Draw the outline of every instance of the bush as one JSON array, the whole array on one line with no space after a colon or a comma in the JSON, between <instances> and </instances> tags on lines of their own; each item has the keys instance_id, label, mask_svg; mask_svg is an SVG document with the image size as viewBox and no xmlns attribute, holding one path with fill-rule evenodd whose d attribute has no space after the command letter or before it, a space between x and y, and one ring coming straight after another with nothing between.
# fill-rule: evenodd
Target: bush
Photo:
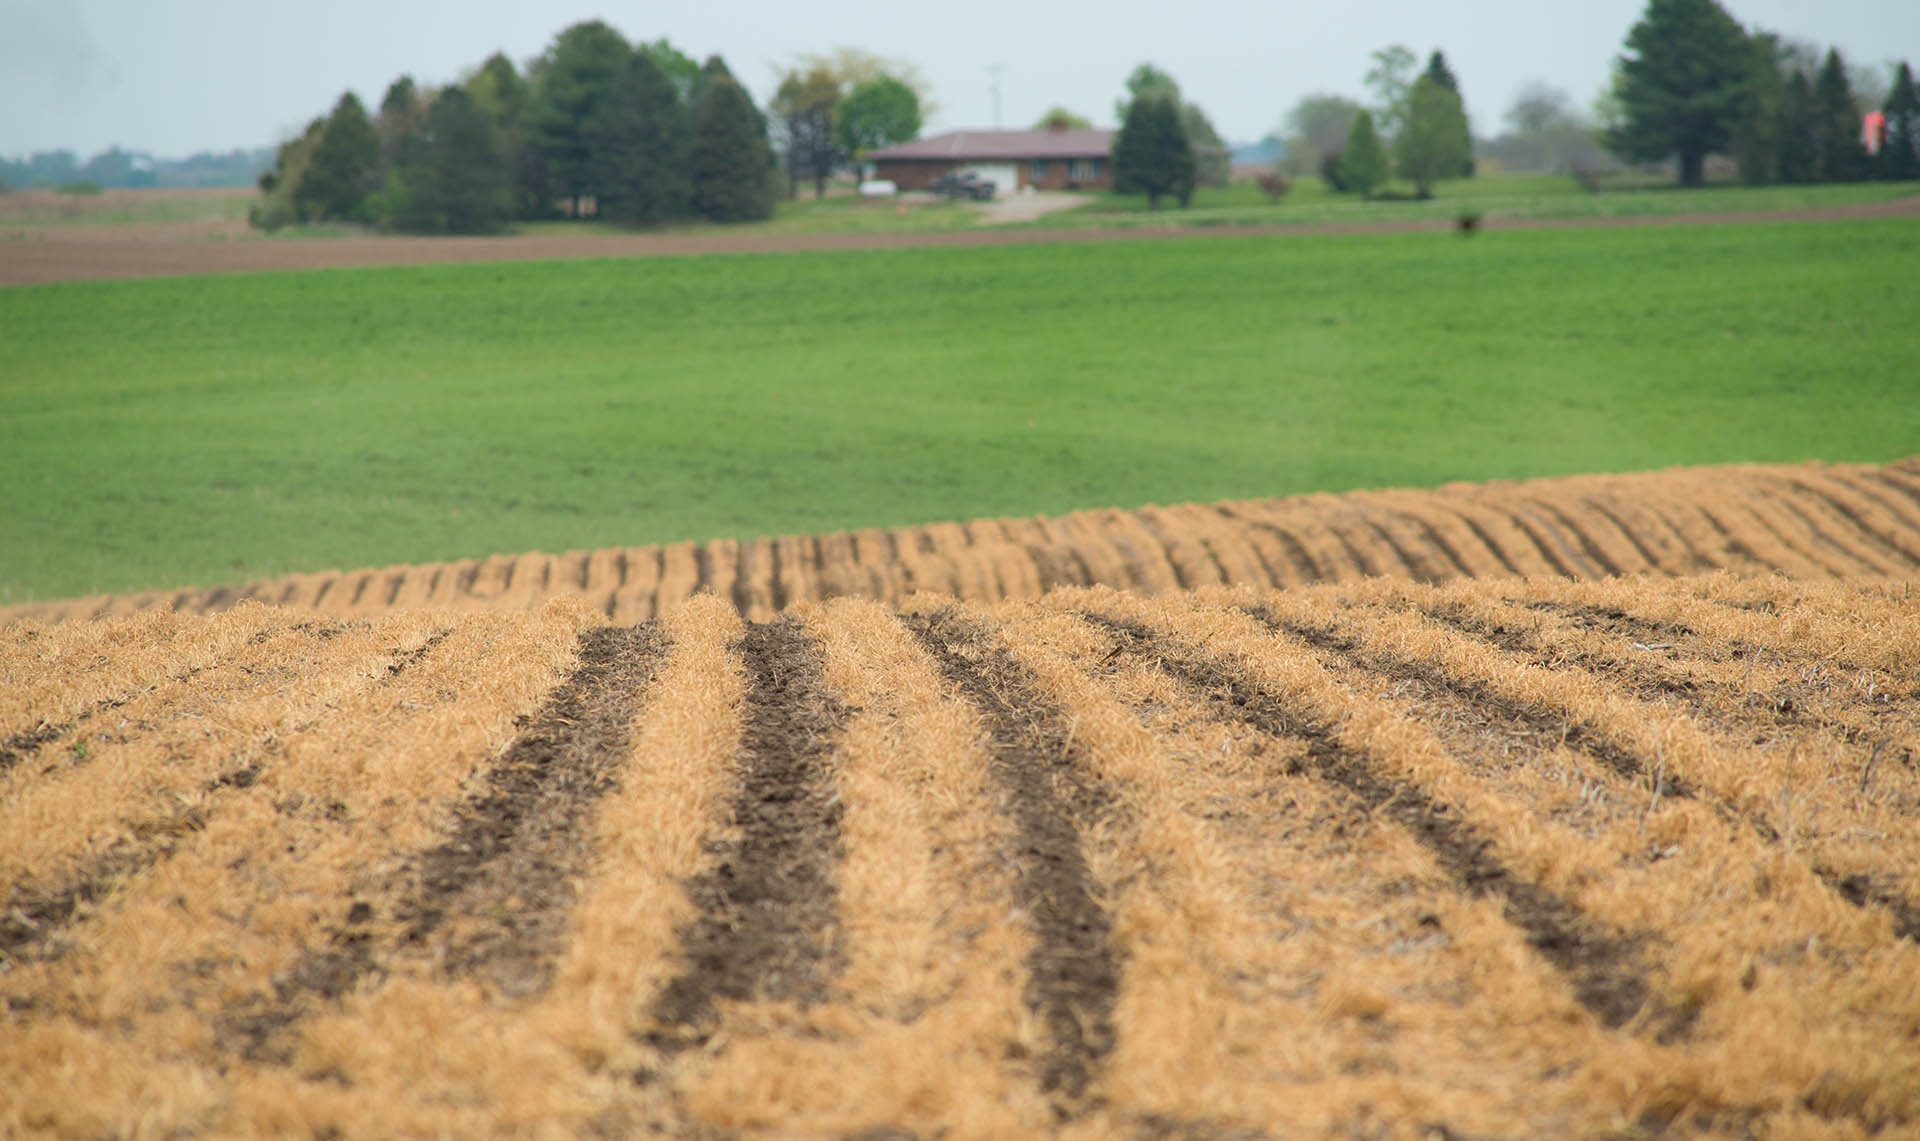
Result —
<instances>
[{"instance_id":1,"label":"bush","mask_svg":"<svg viewBox=\"0 0 1920 1141\"><path fill-rule=\"evenodd\" d=\"M295 205L287 195L273 195L249 207L248 218L250 227L271 233L300 221Z\"/></svg>"},{"instance_id":2,"label":"bush","mask_svg":"<svg viewBox=\"0 0 1920 1141\"><path fill-rule=\"evenodd\" d=\"M1337 193L1343 193L1348 189L1340 173L1340 162L1343 151L1332 151L1323 155L1320 161L1320 175L1330 190Z\"/></svg>"},{"instance_id":3,"label":"bush","mask_svg":"<svg viewBox=\"0 0 1920 1141\"><path fill-rule=\"evenodd\" d=\"M1270 201L1277 202L1290 192L1291 183L1282 173L1275 172L1263 172L1256 176L1256 180L1262 191Z\"/></svg>"},{"instance_id":4,"label":"bush","mask_svg":"<svg viewBox=\"0 0 1920 1141\"><path fill-rule=\"evenodd\" d=\"M62 184L55 191L60 194L79 196L92 196L101 194L104 190L100 185L90 180L81 180Z\"/></svg>"}]
</instances>

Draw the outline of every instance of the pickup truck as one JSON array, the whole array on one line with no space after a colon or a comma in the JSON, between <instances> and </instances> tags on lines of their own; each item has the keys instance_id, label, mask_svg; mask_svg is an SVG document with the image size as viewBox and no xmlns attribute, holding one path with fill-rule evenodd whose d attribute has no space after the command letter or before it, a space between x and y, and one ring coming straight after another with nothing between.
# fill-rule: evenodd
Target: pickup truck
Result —
<instances>
[{"instance_id":1,"label":"pickup truck","mask_svg":"<svg viewBox=\"0 0 1920 1141\"><path fill-rule=\"evenodd\" d=\"M963 198L979 201L992 200L996 188L993 182L972 171L950 171L937 177L928 188L933 194L950 198Z\"/></svg>"}]
</instances>

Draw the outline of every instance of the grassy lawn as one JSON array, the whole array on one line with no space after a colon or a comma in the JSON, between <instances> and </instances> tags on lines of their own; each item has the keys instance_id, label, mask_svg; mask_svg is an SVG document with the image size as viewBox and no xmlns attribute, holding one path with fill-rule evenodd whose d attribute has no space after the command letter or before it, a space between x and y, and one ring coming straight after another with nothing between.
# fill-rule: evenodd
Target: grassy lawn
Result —
<instances>
[{"instance_id":1,"label":"grassy lawn","mask_svg":"<svg viewBox=\"0 0 1920 1141\"><path fill-rule=\"evenodd\" d=\"M1145 196L1100 193L1072 212L1051 215L1038 225L1108 227L1134 225L1297 225L1449 220L1466 210L1481 212L1488 220L1629 217L1776 211L1883 202L1920 193L1920 183L1879 182L1750 188L1731 184L1712 185L1696 190L1683 190L1670 183L1610 185L1597 194L1585 191L1572 178L1548 175L1504 174L1440 183L1429 201L1360 200L1357 196L1334 194L1317 175L1297 179L1287 197L1272 203L1253 182L1238 182L1223 188L1198 190L1189 209L1165 199L1159 212L1149 213ZM1411 197L1414 187L1395 183L1387 190Z\"/></svg>"},{"instance_id":2,"label":"grassy lawn","mask_svg":"<svg viewBox=\"0 0 1920 1141\"><path fill-rule=\"evenodd\" d=\"M1189 500L1730 461L1885 460L1920 451L1920 335L1911 319L1920 223L1899 220L1810 225L1289 238L426 267L63 285L0 291L0 486L0 603L360 565Z\"/></svg>"}]
</instances>

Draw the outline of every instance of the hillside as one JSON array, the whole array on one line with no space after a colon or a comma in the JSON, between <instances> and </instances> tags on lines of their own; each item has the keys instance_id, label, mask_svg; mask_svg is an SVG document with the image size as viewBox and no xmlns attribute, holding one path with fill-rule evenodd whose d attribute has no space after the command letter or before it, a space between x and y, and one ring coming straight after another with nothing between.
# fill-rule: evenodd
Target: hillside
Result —
<instances>
[{"instance_id":1,"label":"hillside","mask_svg":"<svg viewBox=\"0 0 1920 1141\"><path fill-rule=\"evenodd\" d=\"M248 599L342 616L416 607L529 610L554 597L575 597L618 623L645 621L702 592L714 593L757 621L799 602L853 595L897 602L920 590L983 602L1035 598L1054 587L1103 585L1150 595L1205 585L1287 587L1385 576L1427 582L1487 576L1739 573L1819 577L1860 574L1909 575L1920 569L1920 458L1881 467L1850 465L1741 466L1446 487L1435 491L1377 491L951 523L889 530L495 557L451 563L312 574L229 586L81 599L0 609L0 620L82 618L160 608L196 613L216 612Z\"/></svg>"},{"instance_id":2,"label":"hillside","mask_svg":"<svg viewBox=\"0 0 1920 1141\"><path fill-rule=\"evenodd\" d=\"M1037 602L836 599L749 623L722 599L700 596L636 625L566 598L521 610L333 615L249 604L208 616L164 611L0 630L0 1134L900 1136L1854 1136L1920 1125L1920 600L1890 580L1799 581L1719 575L1667 579L1492 579L1431 586L1390 578L1273 592L1203 588L1160 598L1068 588ZM1764 521L1840 534L1840 505L1895 498L1912 473L1796 470L1685 478L1693 498L1641 509L1677 553L1713 511L1754 559L1892 560L1862 524L1851 547L1759 546ZM1505 538L1489 500L1445 492L1277 504L1262 519L1324 511L1329 536L1398 517ZM1602 519L1604 480L1499 490L1535 558L1627 559L1625 539L1549 544L1547 518ZM1796 479L1832 498L1786 496Z\"/></svg>"}]
</instances>

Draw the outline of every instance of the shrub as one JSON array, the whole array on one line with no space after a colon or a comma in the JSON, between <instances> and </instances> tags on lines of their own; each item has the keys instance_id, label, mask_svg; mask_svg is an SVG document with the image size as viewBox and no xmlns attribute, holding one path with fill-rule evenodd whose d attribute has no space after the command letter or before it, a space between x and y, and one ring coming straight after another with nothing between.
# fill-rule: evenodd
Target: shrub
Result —
<instances>
[{"instance_id":1,"label":"shrub","mask_svg":"<svg viewBox=\"0 0 1920 1141\"><path fill-rule=\"evenodd\" d=\"M1345 193L1347 187L1340 173L1341 151L1335 150L1323 155L1320 161L1320 174L1329 189L1337 193Z\"/></svg>"},{"instance_id":2,"label":"shrub","mask_svg":"<svg viewBox=\"0 0 1920 1141\"><path fill-rule=\"evenodd\" d=\"M1262 191L1270 201L1276 202L1283 198L1290 192L1291 182L1282 174L1275 171L1259 173L1256 180Z\"/></svg>"},{"instance_id":3,"label":"shrub","mask_svg":"<svg viewBox=\"0 0 1920 1141\"><path fill-rule=\"evenodd\" d=\"M63 184L57 187L56 193L78 196L92 196L101 194L104 190L100 185L90 180L81 180Z\"/></svg>"}]
</instances>

